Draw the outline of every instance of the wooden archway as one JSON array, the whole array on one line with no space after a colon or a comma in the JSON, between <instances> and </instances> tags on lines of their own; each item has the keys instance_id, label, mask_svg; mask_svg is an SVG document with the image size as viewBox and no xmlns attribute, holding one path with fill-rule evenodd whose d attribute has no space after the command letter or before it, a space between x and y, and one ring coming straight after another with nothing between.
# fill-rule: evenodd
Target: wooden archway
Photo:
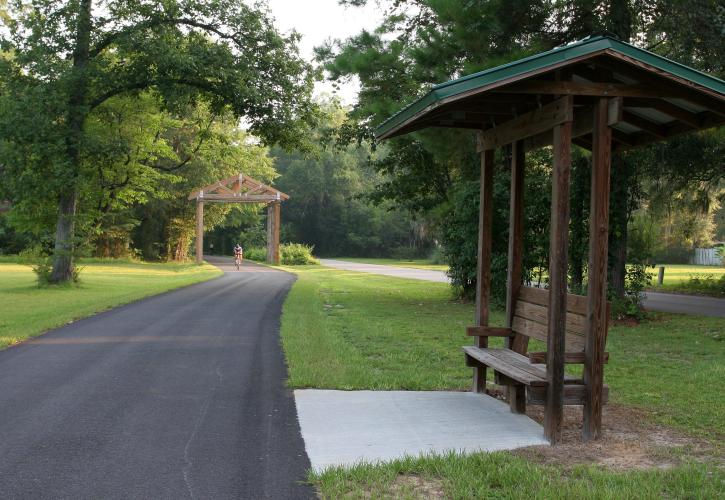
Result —
<instances>
[{"instance_id":1,"label":"wooden archway","mask_svg":"<svg viewBox=\"0 0 725 500\"><path fill-rule=\"evenodd\" d=\"M288 195L248 176L241 173L235 176L224 179L194 191L189 195L188 200L196 200L196 263L203 263L203 240L204 220L203 209L205 203L230 203L263 204L267 205L267 262L273 264L279 264L280 260L279 246L280 242L280 206L282 201L289 199Z\"/></svg>"}]
</instances>

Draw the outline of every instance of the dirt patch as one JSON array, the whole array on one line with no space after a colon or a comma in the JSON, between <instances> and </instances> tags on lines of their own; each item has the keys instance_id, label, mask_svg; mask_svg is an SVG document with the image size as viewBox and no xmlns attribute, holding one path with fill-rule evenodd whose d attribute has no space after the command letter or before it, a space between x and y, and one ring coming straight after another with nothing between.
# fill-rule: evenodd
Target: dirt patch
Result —
<instances>
[{"instance_id":1,"label":"dirt patch","mask_svg":"<svg viewBox=\"0 0 725 500\"><path fill-rule=\"evenodd\" d=\"M443 481L438 479L425 478L415 475L400 475L393 481L388 492L391 498L406 498L411 497L415 498L436 499L440 499L445 498L443 487Z\"/></svg>"},{"instance_id":2,"label":"dirt patch","mask_svg":"<svg viewBox=\"0 0 725 500\"><path fill-rule=\"evenodd\" d=\"M539 446L523 448L512 452L513 454L538 463L568 466L584 464L594 464L606 466L615 469L634 469L667 468L678 465L684 460L712 461L715 455L713 446L706 441L686 435L673 429L649 423L649 419L646 412L629 407L613 404L604 407L603 416L603 438L597 441L583 442L582 437L582 407L565 407L562 435L562 442L555 446ZM527 416L543 424L543 407L535 406L527 409Z\"/></svg>"},{"instance_id":3,"label":"dirt patch","mask_svg":"<svg viewBox=\"0 0 725 500\"><path fill-rule=\"evenodd\" d=\"M613 320L613 326L621 326L630 328L638 326L641 322L636 318L628 316L623 317L619 318Z\"/></svg>"}]
</instances>

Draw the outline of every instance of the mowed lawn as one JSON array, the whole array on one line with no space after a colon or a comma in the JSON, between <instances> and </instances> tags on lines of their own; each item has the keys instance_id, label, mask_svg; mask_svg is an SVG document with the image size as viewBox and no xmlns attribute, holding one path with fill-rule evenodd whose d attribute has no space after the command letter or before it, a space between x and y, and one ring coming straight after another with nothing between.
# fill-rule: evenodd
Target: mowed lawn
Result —
<instances>
[{"instance_id":1,"label":"mowed lawn","mask_svg":"<svg viewBox=\"0 0 725 500\"><path fill-rule=\"evenodd\" d=\"M296 269L299 278L285 303L282 321L282 339L289 366L291 386L342 389L468 390L472 371L464 366L460 347L472 341L463 334L473 317L473 305L452 300L448 285L314 267ZM690 462L672 469L616 472L591 466L565 472L556 467L539 465L505 453L408 459L378 466L364 465L350 469L334 469L311 477L324 497L354 496L405 496L419 490L396 482L401 475L422 477L441 483L447 497L459 498L488 496L503 497L556 497L571 498L680 497L707 498L720 494L725 477L720 468ZM717 445L725 436L725 388L715 381L725 380L725 323L722 319L661 314L635 327L615 326L610 329L608 348L611 359L605 370L611 402L641 408L653 422L672 427ZM499 311L492 313L492 324L501 324L504 315Z\"/></svg>"},{"instance_id":2,"label":"mowed lawn","mask_svg":"<svg viewBox=\"0 0 725 500\"><path fill-rule=\"evenodd\" d=\"M712 266L692 265L668 264L662 264L665 268L665 273L663 282L665 286L680 283L684 281L688 281L692 276L711 276L715 279L719 279L723 275L725 275L725 267ZM648 269L648 273L652 276L653 281L656 285L660 264L656 266Z\"/></svg>"},{"instance_id":3,"label":"mowed lawn","mask_svg":"<svg viewBox=\"0 0 725 500\"><path fill-rule=\"evenodd\" d=\"M65 286L37 287L35 275L29 266L11 263L0 263L0 349L77 319L155 294L212 278L221 274L218 269L210 265L151 263L142 263L119 261L91 262L79 264L82 269L79 284Z\"/></svg>"}]
</instances>

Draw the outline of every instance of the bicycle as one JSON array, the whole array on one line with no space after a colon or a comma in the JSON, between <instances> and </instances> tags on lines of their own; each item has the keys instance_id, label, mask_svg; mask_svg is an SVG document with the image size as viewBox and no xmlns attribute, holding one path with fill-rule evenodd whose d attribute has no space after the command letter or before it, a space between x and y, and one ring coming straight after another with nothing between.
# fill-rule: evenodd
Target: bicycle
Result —
<instances>
[{"instance_id":1,"label":"bicycle","mask_svg":"<svg viewBox=\"0 0 725 500\"><path fill-rule=\"evenodd\" d=\"M235 265L238 272L240 270L240 266L243 258L241 254L236 254L235 257Z\"/></svg>"}]
</instances>

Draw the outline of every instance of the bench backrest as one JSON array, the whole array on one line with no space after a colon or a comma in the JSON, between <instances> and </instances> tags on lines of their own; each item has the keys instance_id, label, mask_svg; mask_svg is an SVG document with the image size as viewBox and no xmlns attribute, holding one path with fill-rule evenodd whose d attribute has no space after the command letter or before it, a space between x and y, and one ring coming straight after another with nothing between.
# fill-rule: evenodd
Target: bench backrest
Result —
<instances>
[{"instance_id":1,"label":"bench backrest","mask_svg":"<svg viewBox=\"0 0 725 500\"><path fill-rule=\"evenodd\" d=\"M548 334L548 314L549 290L522 286L517 299L513 317L512 329L515 333L540 340L546 343ZM566 334L565 339L566 352L583 352L585 344L585 335L587 304L587 297L573 294L567 294Z\"/></svg>"}]
</instances>

